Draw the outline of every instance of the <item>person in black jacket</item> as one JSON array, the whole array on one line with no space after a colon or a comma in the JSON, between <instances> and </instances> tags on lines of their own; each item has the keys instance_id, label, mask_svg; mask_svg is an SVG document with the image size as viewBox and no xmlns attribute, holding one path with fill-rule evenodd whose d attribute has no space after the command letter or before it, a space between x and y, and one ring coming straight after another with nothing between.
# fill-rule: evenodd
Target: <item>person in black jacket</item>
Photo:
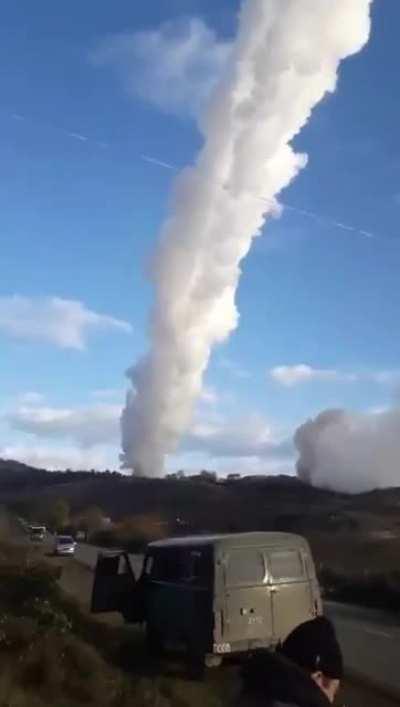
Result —
<instances>
[{"instance_id":1,"label":"person in black jacket","mask_svg":"<svg viewBox=\"0 0 400 707\"><path fill-rule=\"evenodd\" d=\"M243 690L240 705L250 707L257 705L268 707L328 707L333 703L339 688L343 673L343 664L342 653L333 627L329 620L322 616L299 625L289 636L275 654L264 650L258 651L250 658L243 671Z\"/></svg>"}]
</instances>

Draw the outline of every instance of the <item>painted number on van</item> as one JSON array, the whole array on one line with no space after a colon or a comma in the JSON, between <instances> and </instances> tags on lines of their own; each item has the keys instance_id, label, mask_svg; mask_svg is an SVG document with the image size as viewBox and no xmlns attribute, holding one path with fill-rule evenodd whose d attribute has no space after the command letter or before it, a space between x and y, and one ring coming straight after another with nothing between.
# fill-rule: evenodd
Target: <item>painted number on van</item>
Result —
<instances>
[{"instance_id":1,"label":"painted number on van","mask_svg":"<svg viewBox=\"0 0 400 707\"><path fill-rule=\"evenodd\" d=\"M251 625L262 624L263 622L263 617L261 616L250 616L248 620L248 624Z\"/></svg>"},{"instance_id":2,"label":"painted number on van","mask_svg":"<svg viewBox=\"0 0 400 707\"><path fill-rule=\"evenodd\" d=\"M230 653L231 651L231 647L230 643L217 643L213 645L213 652L219 654L223 654Z\"/></svg>"}]
</instances>

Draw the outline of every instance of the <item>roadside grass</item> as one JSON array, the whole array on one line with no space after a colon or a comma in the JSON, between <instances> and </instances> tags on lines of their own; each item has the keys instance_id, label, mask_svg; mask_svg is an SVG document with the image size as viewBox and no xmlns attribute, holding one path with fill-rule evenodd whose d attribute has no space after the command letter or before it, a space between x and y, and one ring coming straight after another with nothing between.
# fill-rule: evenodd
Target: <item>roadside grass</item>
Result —
<instances>
[{"instance_id":1,"label":"roadside grass","mask_svg":"<svg viewBox=\"0 0 400 707\"><path fill-rule=\"evenodd\" d=\"M112 626L95 620L83 612L76 601L62 593L57 583L58 569L33 558L31 553L23 547L0 540L0 707L47 707L52 704L61 707L79 707L83 705L101 707L192 707L221 707L227 704L227 696L235 684L228 674L202 682L189 681L180 663L152 664L147 655L142 631Z\"/></svg>"}]
</instances>

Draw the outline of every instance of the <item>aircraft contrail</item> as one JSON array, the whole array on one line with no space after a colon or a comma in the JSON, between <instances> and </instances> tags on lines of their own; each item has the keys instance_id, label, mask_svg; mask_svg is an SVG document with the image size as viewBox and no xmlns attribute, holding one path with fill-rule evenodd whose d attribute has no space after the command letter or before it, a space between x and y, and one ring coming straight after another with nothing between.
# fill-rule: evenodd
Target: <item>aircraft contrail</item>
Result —
<instances>
[{"instance_id":1,"label":"aircraft contrail","mask_svg":"<svg viewBox=\"0 0 400 707\"><path fill-rule=\"evenodd\" d=\"M375 238L379 236L369 231L335 220L311 210L306 210L288 203L279 201L279 206L286 210L318 221L322 224L355 233L366 238ZM40 124L44 127L50 127L67 137L83 143L93 144L97 147L104 149L113 144L113 140L101 141L92 138L79 132L67 130L59 126L42 122ZM152 155L142 154L137 157L142 161L169 171L179 173L184 167L162 159ZM10 115L15 121L20 121L31 120L26 116L13 111ZM254 198L261 200L266 203L271 203L271 200L259 195L254 194Z\"/></svg>"},{"instance_id":2,"label":"aircraft contrail","mask_svg":"<svg viewBox=\"0 0 400 707\"><path fill-rule=\"evenodd\" d=\"M254 198L262 201L268 204L276 203L285 210L310 218L317 221L326 226L336 227L336 228L358 234L367 238L373 238L377 237L373 233L352 225L347 224L330 218L313 211L300 208L286 202L279 201L268 199L254 193ZM179 166L152 156L145 155L141 155L141 159L153 165L179 173L184 167Z\"/></svg>"}]
</instances>

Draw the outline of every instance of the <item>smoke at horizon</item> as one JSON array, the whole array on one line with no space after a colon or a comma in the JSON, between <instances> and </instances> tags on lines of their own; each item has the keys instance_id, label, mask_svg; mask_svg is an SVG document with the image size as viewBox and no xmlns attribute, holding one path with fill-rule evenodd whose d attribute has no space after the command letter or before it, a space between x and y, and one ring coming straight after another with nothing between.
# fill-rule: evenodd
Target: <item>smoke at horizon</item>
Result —
<instances>
[{"instance_id":1,"label":"smoke at horizon","mask_svg":"<svg viewBox=\"0 0 400 707\"><path fill-rule=\"evenodd\" d=\"M400 485L400 408L396 407L386 411L363 413L352 412L340 409L329 409L322 412L313 419L307 421L295 431L294 442L299 454L297 465L297 473L299 478L312 485L342 492L356 493Z\"/></svg>"},{"instance_id":2,"label":"smoke at horizon","mask_svg":"<svg viewBox=\"0 0 400 707\"><path fill-rule=\"evenodd\" d=\"M152 275L155 291L155 305L152 311L149 354L128 371L132 384L121 420L123 465L139 474L157 475L162 473L165 456L173 452L190 423L194 405L202 389L202 380L213 347L226 339L239 323L235 295L241 273L240 264L268 217L279 212L277 197L306 165L307 155L294 152L291 142L308 121L313 109L326 94L335 90L340 61L361 50L369 38L371 0L287 0L247 0L241 9L237 39L233 46L229 69L222 79L201 122L204 144L194 167L183 170L176 180L172 208L162 228ZM254 200L254 193L264 194L266 199Z\"/></svg>"}]
</instances>

